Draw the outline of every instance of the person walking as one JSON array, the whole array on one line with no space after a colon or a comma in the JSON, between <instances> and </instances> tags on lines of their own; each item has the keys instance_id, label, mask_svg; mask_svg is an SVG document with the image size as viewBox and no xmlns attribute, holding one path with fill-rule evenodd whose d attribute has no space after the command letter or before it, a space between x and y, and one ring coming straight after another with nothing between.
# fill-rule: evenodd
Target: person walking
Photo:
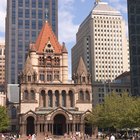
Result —
<instances>
[{"instance_id":1,"label":"person walking","mask_svg":"<svg viewBox=\"0 0 140 140\"><path fill-rule=\"evenodd\" d=\"M115 137L112 133L110 139L111 140L115 140Z\"/></svg>"}]
</instances>

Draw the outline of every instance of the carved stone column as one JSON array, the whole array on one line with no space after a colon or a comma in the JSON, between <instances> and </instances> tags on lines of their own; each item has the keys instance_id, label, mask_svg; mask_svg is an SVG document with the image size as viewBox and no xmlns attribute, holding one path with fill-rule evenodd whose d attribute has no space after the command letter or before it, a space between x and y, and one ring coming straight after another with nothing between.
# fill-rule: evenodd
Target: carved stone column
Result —
<instances>
[{"instance_id":1,"label":"carved stone column","mask_svg":"<svg viewBox=\"0 0 140 140\"><path fill-rule=\"evenodd\" d=\"M84 127L84 123L81 123L80 126L81 133L85 134L84 133L84 130L85 132Z\"/></svg>"},{"instance_id":2,"label":"carved stone column","mask_svg":"<svg viewBox=\"0 0 140 140\"><path fill-rule=\"evenodd\" d=\"M53 102L53 108L56 107L55 104L56 100L55 93L52 94Z\"/></svg>"},{"instance_id":3,"label":"carved stone column","mask_svg":"<svg viewBox=\"0 0 140 140\"><path fill-rule=\"evenodd\" d=\"M69 94L67 92L66 97L66 107L69 108L70 106Z\"/></svg>"},{"instance_id":4,"label":"carved stone column","mask_svg":"<svg viewBox=\"0 0 140 140\"><path fill-rule=\"evenodd\" d=\"M49 123L45 122L45 133L48 133L48 124Z\"/></svg>"},{"instance_id":5,"label":"carved stone column","mask_svg":"<svg viewBox=\"0 0 140 140\"><path fill-rule=\"evenodd\" d=\"M63 107L62 106L62 93L59 93L59 106Z\"/></svg>"},{"instance_id":6,"label":"carved stone column","mask_svg":"<svg viewBox=\"0 0 140 140\"><path fill-rule=\"evenodd\" d=\"M48 107L48 93L46 93L46 107Z\"/></svg>"}]
</instances>

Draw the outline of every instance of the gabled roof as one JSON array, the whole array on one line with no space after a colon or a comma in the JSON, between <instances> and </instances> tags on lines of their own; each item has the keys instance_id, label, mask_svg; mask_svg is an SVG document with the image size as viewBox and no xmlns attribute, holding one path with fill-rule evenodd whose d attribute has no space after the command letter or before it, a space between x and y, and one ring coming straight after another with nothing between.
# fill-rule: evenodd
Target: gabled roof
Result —
<instances>
[{"instance_id":1,"label":"gabled roof","mask_svg":"<svg viewBox=\"0 0 140 140\"><path fill-rule=\"evenodd\" d=\"M81 56L79 62L76 73L80 75L83 74L81 73L87 74L87 69L84 62L82 57Z\"/></svg>"},{"instance_id":2,"label":"gabled roof","mask_svg":"<svg viewBox=\"0 0 140 140\"><path fill-rule=\"evenodd\" d=\"M42 53L43 52L45 47L48 42L49 40L54 49L54 53L61 53L62 49L62 47L59 43L54 33L53 32L51 27L47 21L46 21L43 26L37 39L35 45L35 47L34 47L38 53Z\"/></svg>"}]
</instances>

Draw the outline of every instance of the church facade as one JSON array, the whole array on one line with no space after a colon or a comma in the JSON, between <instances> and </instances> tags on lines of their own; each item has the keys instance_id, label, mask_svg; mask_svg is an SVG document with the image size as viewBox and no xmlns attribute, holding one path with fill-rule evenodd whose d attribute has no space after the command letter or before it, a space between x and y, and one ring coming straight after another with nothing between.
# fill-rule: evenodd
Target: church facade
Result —
<instances>
[{"instance_id":1,"label":"church facade","mask_svg":"<svg viewBox=\"0 0 140 140\"><path fill-rule=\"evenodd\" d=\"M91 75L87 71L83 59L81 58L77 67L77 70L73 74L71 82L68 79L68 53L64 43L60 45L51 28L48 22L46 21L43 26L41 31L35 43L30 45L30 50L23 70L20 76L20 104L19 123L20 133L23 135L27 135L35 133L38 134L43 134L62 135L66 132L68 134L78 132L92 134L92 129L86 121L86 115L91 112L92 106L92 96Z\"/></svg>"}]
</instances>

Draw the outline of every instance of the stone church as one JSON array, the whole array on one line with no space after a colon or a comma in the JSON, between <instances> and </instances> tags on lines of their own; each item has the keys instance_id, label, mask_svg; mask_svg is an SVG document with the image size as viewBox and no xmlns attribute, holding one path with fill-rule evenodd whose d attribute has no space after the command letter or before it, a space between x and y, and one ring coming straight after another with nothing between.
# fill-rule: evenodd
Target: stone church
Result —
<instances>
[{"instance_id":1,"label":"stone church","mask_svg":"<svg viewBox=\"0 0 140 140\"><path fill-rule=\"evenodd\" d=\"M72 80L68 80L68 53L64 43L60 45L48 22L46 21L43 26L41 31L35 43L30 44L30 50L23 70L20 76L20 108L19 119L20 133L23 135L27 135L35 133L38 134L43 134L62 135L65 133L69 134L70 133L78 132L91 134L92 132L91 126L86 122L86 115L91 112L92 106L92 96L91 75L87 71L83 59L81 58L77 67L77 70L73 73Z\"/></svg>"}]
</instances>

